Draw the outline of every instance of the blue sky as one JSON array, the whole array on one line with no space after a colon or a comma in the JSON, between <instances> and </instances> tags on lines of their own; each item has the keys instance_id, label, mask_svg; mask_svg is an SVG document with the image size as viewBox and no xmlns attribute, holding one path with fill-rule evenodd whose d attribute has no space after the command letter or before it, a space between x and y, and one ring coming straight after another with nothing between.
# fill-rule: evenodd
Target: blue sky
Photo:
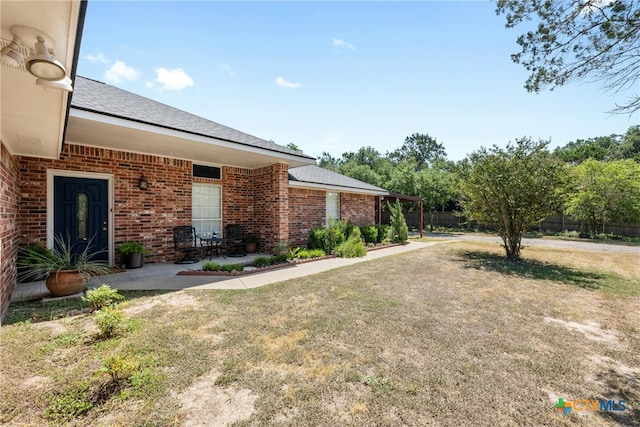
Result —
<instances>
[{"instance_id":1,"label":"blue sky","mask_svg":"<svg viewBox=\"0 0 640 427\"><path fill-rule=\"evenodd\" d=\"M310 156L319 157L324 151L336 156L370 145L383 154L400 147L408 134L426 133L443 143L449 158L458 161L481 146L502 145L522 136L552 140L551 147L563 145L572 140L625 132L630 126L640 124L639 113L632 116L607 114L616 104L625 102L633 92L605 93L600 83L576 82L551 92L531 95L523 87L528 74L521 65L512 63L509 55L518 51L516 39L521 29L509 30L504 27L504 17L495 15L493 2L456 1L436 2L291 2L141 1L121 2L89 0L77 74L101 81L280 144L294 143Z\"/></svg>"}]
</instances>

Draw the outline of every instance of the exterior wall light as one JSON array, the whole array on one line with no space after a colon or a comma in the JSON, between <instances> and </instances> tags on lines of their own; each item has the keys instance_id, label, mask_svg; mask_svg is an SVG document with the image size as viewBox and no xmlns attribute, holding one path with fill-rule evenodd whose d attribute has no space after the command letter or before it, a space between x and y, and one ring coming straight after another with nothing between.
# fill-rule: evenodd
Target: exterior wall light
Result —
<instances>
[{"instance_id":1,"label":"exterior wall light","mask_svg":"<svg viewBox=\"0 0 640 427\"><path fill-rule=\"evenodd\" d=\"M146 190L148 187L148 182L145 178L143 174L138 181L138 186L140 190Z\"/></svg>"}]
</instances>

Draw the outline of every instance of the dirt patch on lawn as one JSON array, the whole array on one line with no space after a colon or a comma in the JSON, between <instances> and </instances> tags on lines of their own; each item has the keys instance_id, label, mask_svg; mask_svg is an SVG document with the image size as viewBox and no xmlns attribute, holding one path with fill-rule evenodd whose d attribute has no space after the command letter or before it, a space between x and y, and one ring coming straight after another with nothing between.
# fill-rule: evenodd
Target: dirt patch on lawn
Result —
<instances>
[{"instance_id":1,"label":"dirt patch on lawn","mask_svg":"<svg viewBox=\"0 0 640 427\"><path fill-rule=\"evenodd\" d=\"M224 427L247 419L253 414L255 402L258 396L246 389L239 389L235 387L221 387L216 385L215 381L220 372L212 371L200 379L188 389L178 395L177 398L186 414L186 419L183 425L185 427L207 426L214 427Z\"/></svg>"}]
</instances>

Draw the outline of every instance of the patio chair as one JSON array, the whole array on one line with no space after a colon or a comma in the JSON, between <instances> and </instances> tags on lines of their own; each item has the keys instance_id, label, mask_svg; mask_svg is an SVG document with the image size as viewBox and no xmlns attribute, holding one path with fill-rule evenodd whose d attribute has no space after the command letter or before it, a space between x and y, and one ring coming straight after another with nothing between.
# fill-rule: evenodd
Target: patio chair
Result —
<instances>
[{"instance_id":1,"label":"patio chair","mask_svg":"<svg viewBox=\"0 0 640 427\"><path fill-rule=\"evenodd\" d=\"M203 248L197 245L195 228L191 226L178 226L173 228L173 234L174 248L175 250L184 254L184 257L174 263L179 264L197 263L199 260L192 255Z\"/></svg>"},{"instance_id":2,"label":"patio chair","mask_svg":"<svg viewBox=\"0 0 640 427\"><path fill-rule=\"evenodd\" d=\"M244 235L244 230L242 225L238 224L229 224L225 226L225 231L224 240L226 245L227 251L227 256L232 257L237 257L246 256L245 248Z\"/></svg>"}]
</instances>

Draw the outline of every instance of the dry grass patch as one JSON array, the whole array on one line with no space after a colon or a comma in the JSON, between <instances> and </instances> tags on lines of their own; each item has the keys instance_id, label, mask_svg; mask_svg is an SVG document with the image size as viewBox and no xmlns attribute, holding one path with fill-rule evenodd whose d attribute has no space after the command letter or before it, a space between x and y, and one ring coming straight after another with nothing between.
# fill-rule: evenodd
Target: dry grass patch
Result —
<instances>
[{"instance_id":1,"label":"dry grass patch","mask_svg":"<svg viewBox=\"0 0 640 427\"><path fill-rule=\"evenodd\" d=\"M86 336L83 320L52 327L16 323L0 330L5 354L1 374L7 379L8 391L0 404L0 420L8 425L48 423L43 414L56 391L73 392L72 385L98 369L99 361L111 354L123 354L138 360L137 387L129 382L120 393L68 422L72 425L187 425L207 422L237 426L286 425L340 426L459 425L636 425L640 415L640 297L635 289L639 278L630 264L621 274L612 271L617 255L526 249L524 265L500 262L498 245L456 243L435 246L248 291L185 291L131 301L128 311L140 325L119 338L96 343L74 338ZM593 413L562 415L552 407L558 399L626 399L627 411L619 413ZM242 408L240 416L233 415L233 407Z\"/></svg>"}]
</instances>

